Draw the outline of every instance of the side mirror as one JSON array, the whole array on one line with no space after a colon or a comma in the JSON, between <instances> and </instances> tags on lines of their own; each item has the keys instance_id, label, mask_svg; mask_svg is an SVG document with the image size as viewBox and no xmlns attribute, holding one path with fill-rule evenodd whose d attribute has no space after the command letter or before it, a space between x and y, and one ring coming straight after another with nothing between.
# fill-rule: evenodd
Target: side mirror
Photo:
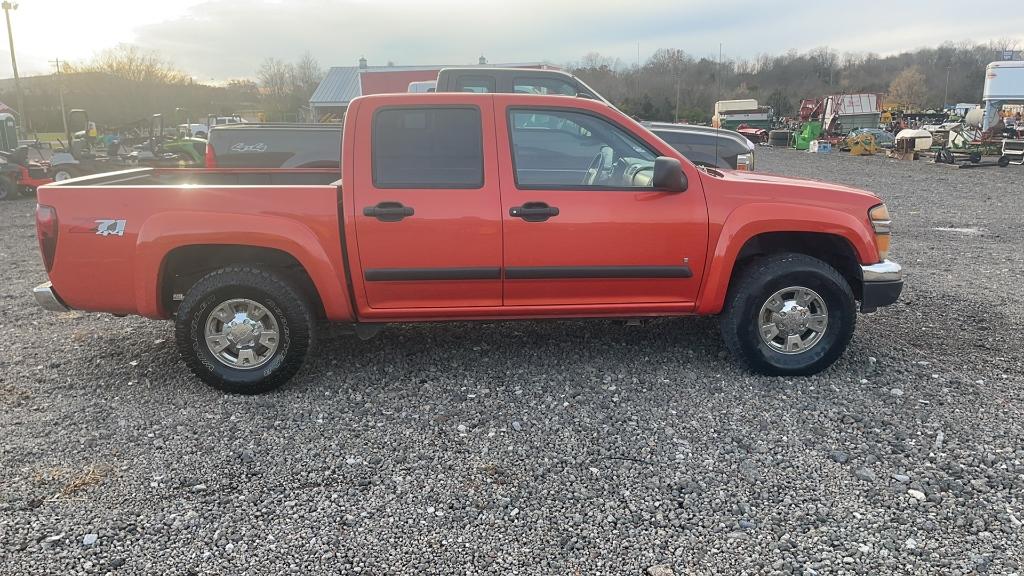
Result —
<instances>
[{"instance_id":1,"label":"side mirror","mask_svg":"<svg viewBox=\"0 0 1024 576\"><path fill-rule=\"evenodd\" d=\"M655 159L652 184L654 189L660 191L670 193L677 193L685 191L688 185L687 177L683 171L680 162L674 158L661 156Z\"/></svg>"}]
</instances>

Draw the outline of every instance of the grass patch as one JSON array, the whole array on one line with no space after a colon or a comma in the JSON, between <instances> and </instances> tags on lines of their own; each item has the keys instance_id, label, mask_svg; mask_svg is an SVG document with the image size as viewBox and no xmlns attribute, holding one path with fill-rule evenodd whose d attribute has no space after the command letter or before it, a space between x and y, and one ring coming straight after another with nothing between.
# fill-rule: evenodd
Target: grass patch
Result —
<instances>
[{"instance_id":1,"label":"grass patch","mask_svg":"<svg viewBox=\"0 0 1024 576\"><path fill-rule=\"evenodd\" d=\"M54 467L38 471L31 477L34 482L42 484L55 484L56 491L46 500L54 500L70 498L89 487L98 485L104 477L104 472L98 467L90 465L79 471L60 467Z\"/></svg>"}]
</instances>

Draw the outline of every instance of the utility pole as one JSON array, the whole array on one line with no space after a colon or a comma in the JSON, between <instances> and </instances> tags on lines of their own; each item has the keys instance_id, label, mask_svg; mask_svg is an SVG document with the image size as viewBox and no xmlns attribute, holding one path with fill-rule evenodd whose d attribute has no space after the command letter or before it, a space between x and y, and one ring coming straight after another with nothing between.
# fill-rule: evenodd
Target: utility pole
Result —
<instances>
[{"instance_id":1,"label":"utility pole","mask_svg":"<svg viewBox=\"0 0 1024 576\"><path fill-rule=\"evenodd\" d=\"M673 122L679 122L679 110L680 88L680 81L679 62L675 59L672 65L673 75L675 76L676 84L675 110ZM672 57L675 58L676 54Z\"/></svg>"},{"instance_id":2,"label":"utility pole","mask_svg":"<svg viewBox=\"0 0 1024 576\"><path fill-rule=\"evenodd\" d=\"M60 103L61 115L63 126L64 135L68 134L67 116L64 99L64 90L61 72L60 61L58 58L50 62L56 67L56 71L58 86Z\"/></svg>"},{"instance_id":3,"label":"utility pole","mask_svg":"<svg viewBox=\"0 0 1024 576\"><path fill-rule=\"evenodd\" d=\"M948 87L951 67L947 65L946 70L947 71L946 78L945 88L944 95L943 106L944 110L948 103Z\"/></svg>"},{"instance_id":4,"label":"utility pole","mask_svg":"<svg viewBox=\"0 0 1024 576\"><path fill-rule=\"evenodd\" d=\"M641 71L640 62L640 43L641 42L637 41L637 45L636 68L637 72L636 79L636 96L638 104L636 105L640 106L640 69Z\"/></svg>"},{"instance_id":5,"label":"utility pole","mask_svg":"<svg viewBox=\"0 0 1024 576\"><path fill-rule=\"evenodd\" d=\"M5 13L13 72L17 97L19 124L20 131L24 134L29 126L30 120L24 106L24 99L20 84L20 79L17 66L10 17L10 10L18 8L18 4L10 2L9 0L4 0L0 5Z\"/></svg>"}]
</instances>

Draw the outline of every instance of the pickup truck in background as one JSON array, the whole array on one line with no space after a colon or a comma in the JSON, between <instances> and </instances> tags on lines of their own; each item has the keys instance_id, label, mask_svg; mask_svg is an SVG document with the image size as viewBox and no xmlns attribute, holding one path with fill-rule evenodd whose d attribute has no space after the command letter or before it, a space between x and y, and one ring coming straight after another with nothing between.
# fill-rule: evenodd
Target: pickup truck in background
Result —
<instances>
[{"instance_id":1,"label":"pickup truck in background","mask_svg":"<svg viewBox=\"0 0 1024 576\"><path fill-rule=\"evenodd\" d=\"M472 67L444 68L439 71L435 87L435 92L509 93L571 96L598 100L612 106L607 100L575 76L564 71L547 68L512 68L473 66Z\"/></svg>"},{"instance_id":2,"label":"pickup truck in background","mask_svg":"<svg viewBox=\"0 0 1024 576\"><path fill-rule=\"evenodd\" d=\"M342 126L337 124L269 123L229 123L211 127L205 151L205 166L227 168L339 168Z\"/></svg>"},{"instance_id":3,"label":"pickup truck in background","mask_svg":"<svg viewBox=\"0 0 1024 576\"><path fill-rule=\"evenodd\" d=\"M174 320L177 347L187 366L202 380L227 392L256 393L280 386L298 371L313 343L318 320L351 324L356 333L369 336L386 323L423 321L719 315L723 339L731 352L756 372L801 376L825 369L843 353L854 331L858 299L863 313L895 302L902 288L901 266L888 260L891 221L885 205L873 193L817 182L698 167L636 122L602 102L584 98L510 94L435 93L367 96L355 99L349 106L338 168L272 169L137 169L64 181L39 188L36 218L40 248L49 281L33 289L38 302L49 311L73 309Z\"/></svg>"}]
</instances>

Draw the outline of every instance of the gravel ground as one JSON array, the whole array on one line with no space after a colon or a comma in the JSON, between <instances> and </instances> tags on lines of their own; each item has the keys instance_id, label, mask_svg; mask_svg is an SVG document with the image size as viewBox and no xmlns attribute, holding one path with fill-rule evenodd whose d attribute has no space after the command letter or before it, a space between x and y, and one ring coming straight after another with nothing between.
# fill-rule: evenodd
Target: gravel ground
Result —
<instances>
[{"instance_id":1,"label":"gravel ground","mask_svg":"<svg viewBox=\"0 0 1024 576\"><path fill-rule=\"evenodd\" d=\"M761 171L828 179L879 191L888 201L896 218L893 256L908 269L908 285L900 304L861 319L849 351L832 369L815 377L795 380L752 376L727 359L713 319L666 319L635 327L606 321L398 326L365 343L339 333L324 334L316 358L281 392L258 397L225 396L195 381L176 357L171 324L98 315L44 313L34 306L28 290L45 279L34 239L31 199L0 205L0 574L427 574L431 573L658 574L1010 574L1024 571L1024 400L1019 323L1024 316L1023 169L958 170L929 164L759 149Z\"/></svg>"}]
</instances>

